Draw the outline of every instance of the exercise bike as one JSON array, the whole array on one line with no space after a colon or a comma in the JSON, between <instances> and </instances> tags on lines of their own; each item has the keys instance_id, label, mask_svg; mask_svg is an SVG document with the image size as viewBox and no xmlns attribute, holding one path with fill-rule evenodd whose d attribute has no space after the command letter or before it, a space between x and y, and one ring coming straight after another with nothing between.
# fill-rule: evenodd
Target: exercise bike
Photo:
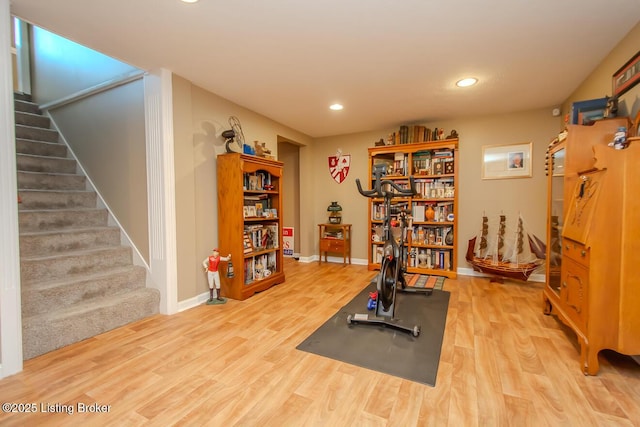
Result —
<instances>
[{"instance_id":1,"label":"exercise bike","mask_svg":"<svg viewBox=\"0 0 640 427\"><path fill-rule=\"evenodd\" d=\"M398 323L394 315L397 307L396 292L419 293L425 295L432 295L432 289L408 287L404 275L406 271L407 251L405 244L407 237L407 233L411 220L407 209L396 210L400 231L400 245L393 236L391 222L392 206L391 202L392 198L407 197L417 194L413 177L409 177L409 188L405 189L401 187L392 180L384 179L384 165L374 167L374 188L370 190L363 190L360 181L356 179L358 190L363 196L370 198L383 198L383 203L385 215L383 222L383 255L380 267L380 271L376 278L377 296L375 303L375 318L365 313L348 314L347 324L364 324L379 325L410 333L416 337L420 335L420 325L408 327Z\"/></svg>"}]
</instances>

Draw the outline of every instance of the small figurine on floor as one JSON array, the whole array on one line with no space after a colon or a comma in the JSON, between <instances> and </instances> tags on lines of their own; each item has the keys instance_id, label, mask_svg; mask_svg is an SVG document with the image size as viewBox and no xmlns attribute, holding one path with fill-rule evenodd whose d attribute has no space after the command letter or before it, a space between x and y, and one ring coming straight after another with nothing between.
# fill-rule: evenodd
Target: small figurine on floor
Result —
<instances>
[{"instance_id":1,"label":"small figurine on floor","mask_svg":"<svg viewBox=\"0 0 640 427\"><path fill-rule=\"evenodd\" d=\"M367 304L367 309L370 310L370 311L375 309L377 301L378 293L377 291L373 292L369 292L369 298Z\"/></svg>"},{"instance_id":2,"label":"small figurine on floor","mask_svg":"<svg viewBox=\"0 0 640 427\"><path fill-rule=\"evenodd\" d=\"M217 304L223 304L227 302L227 299L221 296L220 287L220 282L219 267L220 261L228 262L232 258L230 253L227 257L221 257L219 253L219 249L215 247L211 256L208 256L203 262L203 267L207 274L210 291L210 298L207 302L208 305Z\"/></svg>"}]
</instances>

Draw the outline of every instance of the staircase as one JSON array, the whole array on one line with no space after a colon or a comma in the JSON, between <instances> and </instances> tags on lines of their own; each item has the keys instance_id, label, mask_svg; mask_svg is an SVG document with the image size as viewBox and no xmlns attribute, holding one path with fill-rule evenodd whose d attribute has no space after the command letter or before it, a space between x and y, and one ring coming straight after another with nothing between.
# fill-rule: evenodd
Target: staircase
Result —
<instances>
[{"instance_id":1,"label":"staircase","mask_svg":"<svg viewBox=\"0 0 640 427\"><path fill-rule=\"evenodd\" d=\"M87 190L86 177L78 174L75 160L67 157L67 147L58 141L58 131L50 129L50 121L27 96L15 94L15 107L17 166L21 271L23 339L23 353L26 360L157 313L160 299L158 290L145 287L146 272L144 268L133 265L131 248L120 245L120 229L108 225L108 212L98 207L96 192Z\"/></svg>"}]
</instances>

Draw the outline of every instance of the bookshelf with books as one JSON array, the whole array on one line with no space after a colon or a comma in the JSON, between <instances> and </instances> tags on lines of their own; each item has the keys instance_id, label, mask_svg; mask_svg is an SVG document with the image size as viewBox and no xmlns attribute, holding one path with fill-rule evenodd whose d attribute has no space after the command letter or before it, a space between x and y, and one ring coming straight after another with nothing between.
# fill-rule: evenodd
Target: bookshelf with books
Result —
<instances>
[{"instance_id":1,"label":"bookshelf with books","mask_svg":"<svg viewBox=\"0 0 640 427\"><path fill-rule=\"evenodd\" d=\"M235 276L221 279L222 296L243 300L276 284L284 282L282 232L281 214L282 210L282 163L277 161L254 156L235 153L230 153L217 156L218 208L218 245L223 253L231 253Z\"/></svg>"},{"instance_id":2,"label":"bookshelf with books","mask_svg":"<svg viewBox=\"0 0 640 427\"><path fill-rule=\"evenodd\" d=\"M392 199L391 220L402 209L411 210L412 222L405 244L407 248L407 272L412 273L429 274L455 278L457 274L457 208L458 138L435 141L378 146L369 148L369 188L372 188L374 180L373 173L374 167L381 164L385 165L386 173L384 179L391 180L402 188L409 187L409 175L414 177L417 194L411 197ZM369 199L369 216L368 221L371 234L368 252L368 266L370 270L379 269L383 245L383 220L386 214L382 198ZM392 225L392 235L398 239L400 230Z\"/></svg>"}]
</instances>

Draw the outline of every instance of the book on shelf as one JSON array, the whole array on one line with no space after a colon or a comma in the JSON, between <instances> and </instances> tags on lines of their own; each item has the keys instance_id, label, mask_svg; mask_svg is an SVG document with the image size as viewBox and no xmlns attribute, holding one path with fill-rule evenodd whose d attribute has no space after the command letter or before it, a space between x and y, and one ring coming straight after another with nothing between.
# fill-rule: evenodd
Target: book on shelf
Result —
<instances>
[{"instance_id":1,"label":"book on shelf","mask_svg":"<svg viewBox=\"0 0 640 427\"><path fill-rule=\"evenodd\" d=\"M453 157L449 157L449 158L444 159L444 173L447 174L453 174L454 172L454 162Z\"/></svg>"},{"instance_id":2,"label":"book on shelf","mask_svg":"<svg viewBox=\"0 0 640 427\"><path fill-rule=\"evenodd\" d=\"M434 159L433 172L434 175L439 175L443 174L443 162L438 159Z\"/></svg>"},{"instance_id":3,"label":"book on shelf","mask_svg":"<svg viewBox=\"0 0 640 427\"><path fill-rule=\"evenodd\" d=\"M262 194L244 194L243 198L244 198L245 201L259 201L269 199L269 194L264 193Z\"/></svg>"},{"instance_id":4,"label":"book on shelf","mask_svg":"<svg viewBox=\"0 0 640 427\"><path fill-rule=\"evenodd\" d=\"M251 173L243 173L243 189L251 191L261 191L269 189L272 187L272 179L271 175L267 172L263 171L259 171Z\"/></svg>"},{"instance_id":5,"label":"book on shelf","mask_svg":"<svg viewBox=\"0 0 640 427\"><path fill-rule=\"evenodd\" d=\"M243 250L244 254L247 254L252 252L253 250L253 246L252 241L247 232L245 231L243 234Z\"/></svg>"},{"instance_id":6,"label":"book on shelf","mask_svg":"<svg viewBox=\"0 0 640 427\"><path fill-rule=\"evenodd\" d=\"M245 259L244 263L245 285L249 285L254 282L267 278L273 273L277 271L277 259L275 253L271 253L259 255Z\"/></svg>"},{"instance_id":7,"label":"book on shelf","mask_svg":"<svg viewBox=\"0 0 640 427\"><path fill-rule=\"evenodd\" d=\"M256 217L256 209L255 205L245 205L243 208L243 217L246 218Z\"/></svg>"},{"instance_id":8,"label":"book on shelf","mask_svg":"<svg viewBox=\"0 0 640 427\"><path fill-rule=\"evenodd\" d=\"M373 263L377 264L381 263L383 256L383 246L374 244L375 245L372 245L372 258Z\"/></svg>"},{"instance_id":9,"label":"book on shelf","mask_svg":"<svg viewBox=\"0 0 640 427\"><path fill-rule=\"evenodd\" d=\"M323 236L323 238L328 239L342 240L343 238L343 234L341 230L330 230L328 231L324 231Z\"/></svg>"},{"instance_id":10,"label":"book on shelf","mask_svg":"<svg viewBox=\"0 0 640 427\"><path fill-rule=\"evenodd\" d=\"M256 217L277 218L277 209L273 208L271 199L257 199L259 200L249 199L245 198L244 202L243 211L243 217L246 218Z\"/></svg>"},{"instance_id":11,"label":"book on shelf","mask_svg":"<svg viewBox=\"0 0 640 427\"><path fill-rule=\"evenodd\" d=\"M394 156L394 175L398 175L402 176L406 175L407 170L406 169L407 155L404 153L395 153Z\"/></svg>"},{"instance_id":12,"label":"book on shelf","mask_svg":"<svg viewBox=\"0 0 640 427\"><path fill-rule=\"evenodd\" d=\"M277 249L279 246L278 224L256 224L254 225L245 225L244 232L248 237L254 250L258 251L268 249Z\"/></svg>"}]
</instances>

